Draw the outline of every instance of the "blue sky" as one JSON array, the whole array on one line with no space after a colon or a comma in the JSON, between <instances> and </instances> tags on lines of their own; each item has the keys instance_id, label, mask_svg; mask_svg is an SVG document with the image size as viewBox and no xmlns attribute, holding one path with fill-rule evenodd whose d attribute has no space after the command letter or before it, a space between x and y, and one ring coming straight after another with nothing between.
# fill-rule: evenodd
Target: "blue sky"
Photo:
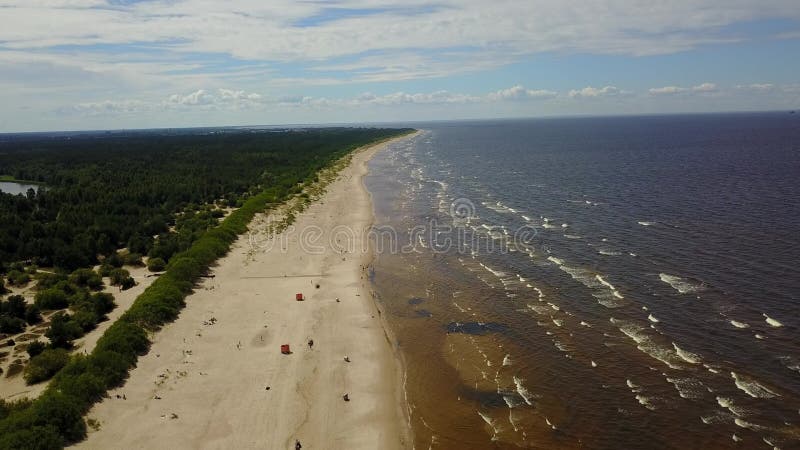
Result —
<instances>
[{"instance_id":1,"label":"blue sky","mask_svg":"<svg viewBox=\"0 0 800 450\"><path fill-rule=\"evenodd\" d=\"M800 11L795 0L674 0L660 4L638 0L438 0L332 0L328 1L254 0L154 0L126 1L90 0L0 0L0 132L47 130L340 122L579 115L800 109Z\"/></svg>"}]
</instances>

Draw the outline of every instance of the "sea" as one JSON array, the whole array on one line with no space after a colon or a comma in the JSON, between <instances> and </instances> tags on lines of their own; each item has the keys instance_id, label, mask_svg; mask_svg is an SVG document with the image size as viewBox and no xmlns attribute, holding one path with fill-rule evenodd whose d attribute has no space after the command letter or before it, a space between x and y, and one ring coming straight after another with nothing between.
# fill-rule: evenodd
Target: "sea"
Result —
<instances>
[{"instance_id":1,"label":"sea","mask_svg":"<svg viewBox=\"0 0 800 450\"><path fill-rule=\"evenodd\" d=\"M413 124L421 132L409 140L395 143L372 159L366 184L374 200L372 287L405 368L404 387L416 449L588 448L593 449L800 448L800 116L787 113L724 114L444 122Z\"/></svg>"}]
</instances>

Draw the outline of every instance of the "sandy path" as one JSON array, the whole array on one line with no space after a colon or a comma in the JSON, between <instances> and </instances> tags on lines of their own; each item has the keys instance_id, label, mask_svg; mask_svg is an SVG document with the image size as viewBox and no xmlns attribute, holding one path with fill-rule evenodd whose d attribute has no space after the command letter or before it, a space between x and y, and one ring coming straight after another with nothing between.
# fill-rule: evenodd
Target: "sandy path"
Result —
<instances>
[{"instance_id":1,"label":"sandy path","mask_svg":"<svg viewBox=\"0 0 800 450\"><path fill-rule=\"evenodd\" d=\"M293 449L297 438L305 449L378 449L409 448L411 444L401 402L399 364L384 332L362 268L368 257L360 252L344 254L330 245L329 233L338 226L355 230L357 249L372 220L372 205L361 180L367 172L366 162L382 145L359 152L322 198L297 217L294 227L281 234L284 244L269 250L253 251L247 236L240 238L209 279L189 297L179 319L156 334L151 351L141 359L126 384L90 411L88 417L98 420L101 426L77 447L90 448L238 448ZM317 255L301 250L297 233L312 225L326 233L317 243L325 248ZM250 224L255 234L266 225L262 216ZM294 354L281 355L279 345L290 343ZM295 292L304 292L307 301L296 302ZM349 393L351 401L343 402L342 394ZM305 344L313 338L313 350Z\"/></svg>"}]
</instances>

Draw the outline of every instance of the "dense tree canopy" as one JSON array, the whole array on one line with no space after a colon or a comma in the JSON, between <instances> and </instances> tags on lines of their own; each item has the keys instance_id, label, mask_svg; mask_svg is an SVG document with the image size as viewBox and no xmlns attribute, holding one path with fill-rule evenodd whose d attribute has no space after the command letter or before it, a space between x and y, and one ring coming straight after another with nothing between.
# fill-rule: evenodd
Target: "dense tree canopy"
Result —
<instances>
[{"instance_id":1,"label":"dense tree canopy","mask_svg":"<svg viewBox=\"0 0 800 450\"><path fill-rule=\"evenodd\" d=\"M96 264L98 255L108 255L121 247L128 247L132 252L159 257L167 261L175 253L186 249L219 215L199 207L216 201L235 206L245 198L268 187L275 188L277 196L297 188L296 184L315 172L332 159L359 145L394 134L397 130L371 129L309 129L290 131L219 130L175 133L149 132L65 136L29 135L0 139L0 174L43 184L38 191L21 195L0 194L0 262L31 260L41 266L56 266L71 270ZM168 233L178 213L188 208L190 215L179 218L187 230L181 236ZM156 235L162 236L157 245L153 243Z\"/></svg>"}]
</instances>

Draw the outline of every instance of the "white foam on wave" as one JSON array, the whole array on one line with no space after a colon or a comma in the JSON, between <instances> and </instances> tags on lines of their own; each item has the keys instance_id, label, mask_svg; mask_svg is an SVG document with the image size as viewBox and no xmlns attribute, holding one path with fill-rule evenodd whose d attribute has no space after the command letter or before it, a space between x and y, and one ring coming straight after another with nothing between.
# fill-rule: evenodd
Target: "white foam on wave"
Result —
<instances>
[{"instance_id":1,"label":"white foam on wave","mask_svg":"<svg viewBox=\"0 0 800 450\"><path fill-rule=\"evenodd\" d=\"M669 284L672 288L679 292L679 293L684 294L696 292L702 289L702 284L696 284L689 281L680 277L663 273L660 273L659 276L662 282Z\"/></svg>"},{"instance_id":2,"label":"white foam on wave","mask_svg":"<svg viewBox=\"0 0 800 450\"><path fill-rule=\"evenodd\" d=\"M487 415L480 411L477 411L478 415L489 425L493 432L493 435L491 439L492 441L496 441L498 438L498 430L495 424L495 421L493 420Z\"/></svg>"},{"instance_id":3,"label":"white foam on wave","mask_svg":"<svg viewBox=\"0 0 800 450\"><path fill-rule=\"evenodd\" d=\"M504 366L510 366L512 365L512 361L509 354L506 354L504 357L502 364Z\"/></svg>"},{"instance_id":4,"label":"white foam on wave","mask_svg":"<svg viewBox=\"0 0 800 450\"><path fill-rule=\"evenodd\" d=\"M533 401L534 397L527 389L523 384L524 380L514 375L513 379L517 392L524 400L529 406L533 406Z\"/></svg>"},{"instance_id":5,"label":"white foam on wave","mask_svg":"<svg viewBox=\"0 0 800 450\"><path fill-rule=\"evenodd\" d=\"M527 307L539 315L550 315L551 311L549 307L532 304L527 304Z\"/></svg>"},{"instance_id":6,"label":"white foam on wave","mask_svg":"<svg viewBox=\"0 0 800 450\"><path fill-rule=\"evenodd\" d=\"M647 329L632 322L620 320L613 318L608 319L625 335L631 339L636 343L639 350L651 357L665 364L672 369L681 370L684 368L679 364L682 360L673 349L664 346L657 342L647 333Z\"/></svg>"},{"instance_id":7,"label":"white foam on wave","mask_svg":"<svg viewBox=\"0 0 800 450\"><path fill-rule=\"evenodd\" d=\"M678 392L680 397L686 399L697 399L702 397L706 390L705 387L701 381L697 379L689 377L683 378L677 378L667 377L666 380L673 385Z\"/></svg>"},{"instance_id":8,"label":"white foam on wave","mask_svg":"<svg viewBox=\"0 0 800 450\"><path fill-rule=\"evenodd\" d=\"M737 417L737 418L734 419L734 423L738 426L742 428L749 429L755 431L760 431L766 429L766 427L749 422Z\"/></svg>"},{"instance_id":9,"label":"white foam on wave","mask_svg":"<svg viewBox=\"0 0 800 450\"><path fill-rule=\"evenodd\" d=\"M591 362L591 366L594 368L596 368L598 366L596 362L593 359Z\"/></svg>"},{"instance_id":10,"label":"white foam on wave","mask_svg":"<svg viewBox=\"0 0 800 450\"><path fill-rule=\"evenodd\" d=\"M702 422L707 425L711 424L715 424L728 422L730 418L729 414L719 411L718 411L711 414L700 417Z\"/></svg>"},{"instance_id":11,"label":"white foam on wave","mask_svg":"<svg viewBox=\"0 0 800 450\"><path fill-rule=\"evenodd\" d=\"M744 392L754 398L775 398L781 395L764 386L752 378L732 372L730 373L737 387Z\"/></svg>"},{"instance_id":12,"label":"white foam on wave","mask_svg":"<svg viewBox=\"0 0 800 450\"><path fill-rule=\"evenodd\" d=\"M601 255L608 256L618 256L622 255L622 253L618 251L602 249L597 252Z\"/></svg>"},{"instance_id":13,"label":"white foam on wave","mask_svg":"<svg viewBox=\"0 0 800 450\"><path fill-rule=\"evenodd\" d=\"M482 267L494 275L499 278L506 276L506 273L503 272L498 270L495 270L486 265L482 263L479 263L481 267Z\"/></svg>"},{"instance_id":14,"label":"white foam on wave","mask_svg":"<svg viewBox=\"0 0 800 450\"><path fill-rule=\"evenodd\" d=\"M530 222L533 220L529 217L525 215L521 215L521 216L525 221Z\"/></svg>"},{"instance_id":15,"label":"white foam on wave","mask_svg":"<svg viewBox=\"0 0 800 450\"><path fill-rule=\"evenodd\" d=\"M637 394L635 397L638 402L643 406L649 410L654 411L657 409L653 403L654 398L641 395L642 394Z\"/></svg>"},{"instance_id":16,"label":"white foam on wave","mask_svg":"<svg viewBox=\"0 0 800 450\"><path fill-rule=\"evenodd\" d=\"M568 234L564 234L564 237L568 239L574 239L572 240L582 239L583 237L578 235Z\"/></svg>"},{"instance_id":17,"label":"white foam on wave","mask_svg":"<svg viewBox=\"0 0 800 450\"><path fill-rule=\"evenodd\" d=\"M503 395L503 398L509 409L512 409L517 407L520 406L521 402L518 397L511 395ZM514 425L513 422L512 425Z\"/></svg>"},{"instance_id":18,"label":"white foam on wave","mask_svg":"<svg viewBox=\"0 0 800 450\"><path fill-rule=\"evenodd\" d=\"M744 329L748 328L751 326L749 324L742 322L734 320L730 320L731 325L732 325L737 328Z\"/></svg>"},{"instance_id":19,"label":"white foam on wave","mask_svg":"<svg viewBox=\"0 0 800 450\"><path fill-rule=\"evenodd\" d=\"M673 342L672 344L678 356L685 361L692 364L698 364L702 363L702 358L696 354L680 348L677 344Z\"/></svg>"},{"instance_id":20,"label":"white foam on wave","mask_svg":"<svg viewBox=\"0 0 800 450\"><path fill-rule=\"evenodd\" d=\"M726 409L736 416L740 417L746 415L746 410L743 408L735 404L733 399L727 397L717 396L716 398L717 402L721 407Z\"/></svg>"},{"instance_id":21,"label":"white foam on wave","mask_svg":"<svg viewBox=\"0 0 800 450\"><path fill-rule=\"evenodd\" d=\"M581 320L580 325L586 327L590 327L592 326L588 323L584 321L582 321Z\"/></svg>"},{"instance_id":22,"label":"white foam on wave","mask_svg":"<svg viewBox=\"0 0 800 450\"><path fill-rule=\"evenodd\" d=\"M563 326L563 320L561 319L552 319L553 322L556 326L561 327Z\"/></svg>"},{"instance_id":23,"label":"white foam on wave","mask_svg":"<svg viewBox=\"0 0 800 450\"><path fill-rule=\"evenodd\" d=\"M616 288L601 275L586 269L567 266L563 260L553 256L549 256L548 260L556 264L560 270L568 274L574 280L593 290L592 296L597 299L598 303L608 308L616 308L624 305L619 301L625 298Z\"/></svg>"},{"instance_id":24,"label":"white foam on wave","mask_svg":"<svg viewBox=\"0 0 800 450\"><path fill-rule=\"evenodd\" d=\"M778 358L785 366L788 369L796 372L800 372L800 361L794 357L788 356L782 356Z\"/></svg>"},{"instance_id":25,"label":"white foam on wave","mask_svg":"<svg viewBox=\"0 0 800 450\"><path fill-rule=\"evenodd\" d=\"M656 224L656 222L650 221L638 221L637 223L642 226L652 226Z\"/></svg>"},{"instance_id":26,"label":"white foam on wave","mask_svg":"<svg viewBox=\"0 0 800 450\"><path fill-rule=\"evenodd\" d=\"M765 321L771 326L776 328L784 326L783 325L783 324L777 320L767 315L768 314L761 314L765 317Z\"/></svg>"},{"instance_id":27,"label":"white foam on wave","mask_svg":"<svg viewBox=\"0 0 800 450\"><path fill-rule=\"evenodd\" d=\"M655 323L659 323L660 321L660 320L656 318L653 314L649 314L648 319L650 322Z\"/></svg>"},{"instance_id":28,"label":"white foam on wave","mask_svg":"<svg viewBox=\"0 0 800 450\"><path fill-rule=\"evenodd\" d=\"M624 298L613 285L604 279L601 275L597 274L596 273L595 277L601 284L610 290L613 296L619 299L623 299Z\"/></svg>"}]
</instances>

